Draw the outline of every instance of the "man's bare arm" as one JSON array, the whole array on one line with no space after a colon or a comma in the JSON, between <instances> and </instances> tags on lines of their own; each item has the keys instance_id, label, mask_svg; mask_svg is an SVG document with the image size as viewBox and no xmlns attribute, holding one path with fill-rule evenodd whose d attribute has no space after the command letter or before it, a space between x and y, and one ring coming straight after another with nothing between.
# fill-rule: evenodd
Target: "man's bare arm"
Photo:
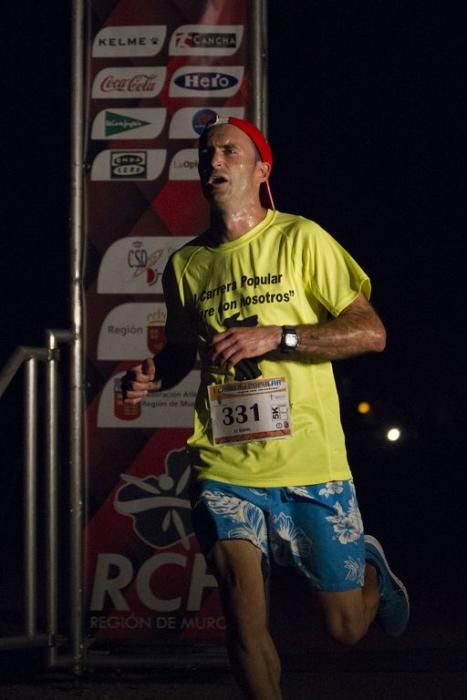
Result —
<instances>
[{"instance_id":1,"label":"man's bare arm","mask_svg":"<svg viewBox=\"0 0 467 700\"><path fill-rule=\"evenodd\" d=\"M386 334L384 326L377 314L364 296L360 294L338 317L321 324L304 324L296 327L300 343L294 352L298 354L305 353L313 356L318 360L338 360L369 352L379 352L384 349L386 342ZM244 358L257 357L278 349L280 345L282 333L282 326L263 326L254 328L242 327L234 327L213 337L213 361L223 364L235 365Z\"/></svg>"},{"instance_id":2,"label":"man's bare arm","mask_svg":"<svg viewBox=\"0 0 467 700\"><path fill-rule=\"evenodd\" d=\"M298 352L310 353L319 359L328 360L336 360L343 359L368 352L381 352L386 346L386 333L383 323L365 297L361 293L338 317L322 324L312 325L299 325L297 329L299 340Z\"/></svg>"}]
</instances>

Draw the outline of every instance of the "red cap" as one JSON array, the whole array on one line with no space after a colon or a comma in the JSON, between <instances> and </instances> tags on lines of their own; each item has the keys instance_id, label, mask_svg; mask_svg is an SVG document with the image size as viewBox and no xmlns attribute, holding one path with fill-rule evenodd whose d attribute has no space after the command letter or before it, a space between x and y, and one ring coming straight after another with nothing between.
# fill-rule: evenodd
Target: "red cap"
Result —
<instances>
[{"instance_id":1,"label":"red cap","mask_svg":"<svg viewBox=\"0 0 467 700\"><path fill-rule=\"evenodd\" d=\"M218 115L215 119L207 124L206 128L222 124L230 124L242 130L253 142L259 154L261 160L268 163L272 168L273 160L271 147L263 134L257 126L246 120L235 117L220 118ZM268 180L266 180L260 191L262 205L267 208L275 209L274 203Z\"/></svg>"}]
</instances>

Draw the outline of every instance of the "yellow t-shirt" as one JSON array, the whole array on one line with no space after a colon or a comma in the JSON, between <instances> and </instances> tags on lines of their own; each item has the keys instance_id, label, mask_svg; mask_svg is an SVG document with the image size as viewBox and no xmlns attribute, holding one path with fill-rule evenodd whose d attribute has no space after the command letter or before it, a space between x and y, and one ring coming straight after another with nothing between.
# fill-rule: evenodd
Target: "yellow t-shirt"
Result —
<instances>
[{"instance_id":1,"label":"yellow t-shirt","mask_svg":"<svg viewBox=\"0 0 467 700\"><path fill-rule=\"evenodd\" d=\"M174 253L165 273L165 289L168 314L166 331L168 339L178 343L196 340L201 360L201 382L195 406L194 432L188 441L199 478L211 478L224 482L253 487L307 485L338 479L348 479L351 475L346 454L344 433L341 426L339 404L331 363L327 361L319 362L302 353L289 356L276 352L269 354L257 363L263 377L285 377L288 385L292 430L292 435L286 438L215 446L212 436L207 389L210 383L225 383L234 379L234 369L225 374L210 365L207 353L210 333L226 330L225 320L237 314L241 320L257 315L257 325L292 325L321 323L330 315L337 317L362 291L368 299L370 292L369 278L353 259L334 239L315 223L302 217L269 210L264 220L240 238L231 242L216 244L201 236Z\"/></svg>"}]
</instances>

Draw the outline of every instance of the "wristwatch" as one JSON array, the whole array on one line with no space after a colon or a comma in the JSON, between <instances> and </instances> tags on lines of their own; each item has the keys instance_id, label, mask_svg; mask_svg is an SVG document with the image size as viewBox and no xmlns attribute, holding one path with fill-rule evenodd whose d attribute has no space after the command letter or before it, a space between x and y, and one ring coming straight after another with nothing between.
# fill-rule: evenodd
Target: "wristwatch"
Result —
<instances>
[{"instance_id":1,"label":"wristwatch","mask_svg":"<svg viewBox=\"0 0 467 700\"><path fill-rule=\"evenodd\" d=\"M291 352L297 348L299 341L298 335L295 327L287 326L282 326L282 335L279 348L281 352L286 353Z\"/></svg>"}]
</instances>

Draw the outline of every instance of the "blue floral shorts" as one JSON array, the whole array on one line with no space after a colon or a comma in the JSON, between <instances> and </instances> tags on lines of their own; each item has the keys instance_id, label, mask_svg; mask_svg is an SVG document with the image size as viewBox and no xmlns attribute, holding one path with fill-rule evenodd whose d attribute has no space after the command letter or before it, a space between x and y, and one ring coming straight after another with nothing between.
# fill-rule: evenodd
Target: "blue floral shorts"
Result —
<instances>
[{"instance_id":1,"label":"blue floral shorts","mask_svg":"<svg viewBox=\"0 0 467 700\"><path fill-rule=\"evenodd\" d=\"M272 560L280 566L293 566L299 569L318 590L333 592L351 590L363 586L365 563L364 532L353 481L334 481L310 486L254 488L233 485L211 480L202 480L195 484L192 502L193 526L203 553L208 557L217 540L238 539L250 541L263 552L268 569Z\"/></svg>"}]
</instances>

